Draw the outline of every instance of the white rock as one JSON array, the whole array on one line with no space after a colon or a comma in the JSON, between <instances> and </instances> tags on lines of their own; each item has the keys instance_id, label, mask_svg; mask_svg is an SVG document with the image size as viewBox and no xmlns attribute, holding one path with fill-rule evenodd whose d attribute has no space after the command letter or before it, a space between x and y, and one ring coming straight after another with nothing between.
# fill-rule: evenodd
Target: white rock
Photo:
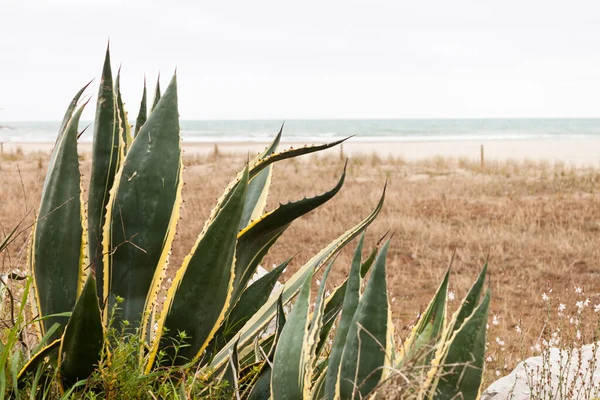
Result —
<instances>
[{"instance_id":1,"label":"white rock","mask_svg":"<svg viewBox=\"0 0 600 400\"><path fill-rule=\"evenodd\" d=\"M553 347L546 351L540 356L530 358L522 362L508 375L495 382L482 393L481 400L525 400L541 398L551 398L556 400L579 399L592 399L599 395L598 390L600 383L600 343L584 345L581 349L563 350Z\"/></svg>"}]
</instances>

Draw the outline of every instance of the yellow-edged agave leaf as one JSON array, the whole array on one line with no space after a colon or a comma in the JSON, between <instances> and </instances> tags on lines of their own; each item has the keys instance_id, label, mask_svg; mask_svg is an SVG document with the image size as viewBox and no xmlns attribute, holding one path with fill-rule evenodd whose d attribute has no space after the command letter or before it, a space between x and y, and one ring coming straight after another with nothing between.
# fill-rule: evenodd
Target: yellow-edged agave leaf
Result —
<instances>
[{"instance_id":1,"label":"yellow-edged agave leaf","mask_svg":"<svg viewBox=\"0 0 600 400\"><path fill-rule=\"evenodd\" d=\"M446 340L451 337L455 330L460 327L465 319L472 314L479 302L484 287L488 264L486 261L478 277L463 300L458 310L454 314L444 335Z\"/></svg>"},{"instance_id":2,"label":"yellow-edged agave leaf","mask_svg":"<svg viewBox=\"0 0 600 400\"><path fill-rule=\"evenodd\" d=\"M303 398L310 398L312 390L312 383L315 370L315 364L317 364L316 349L317 349L319 334L322 328L324 309L326 284L329 273L334 263L332 261L327 267L323 274L315 302L314 309L303 347L304 354L303 358L304 362L304 373Z\"/></svg>"},{"instance_id":3,"label":"yellow-edged agave leaf","mask_svg":"<svg viewBox=\"0 0 600 400\"><path fill-rule=\"evenodd\" d=\"M48 168L48 172L44 183L38 217L33 229L29 260L35 288L36 305L41 315L46 316L71 311L79 294L83 277L84 243L83 205L81 199L81 180L77 148L78 122L84 107L80 107L72 116L63 131L59 133L59 138L52 152ZM49 329L55 322L63 325L51 339L57 339L62 334L67 318L55 316L42 320L43 330Z\"/></svg>"},{"instance_id":4,"label":"yellow-edged agave leaf","mask_svg":"<svg viewBox=\"0 0 600 400\"><path fill-rule=\"evenodd\" d=\"M58 357L59 373L59 380L63 386L68 388L78 381L89 377L96 367L100 358L100 352L102 348L104 336L101 313L96 292L96 282L94 276L90 275L74 308L62 338Z\"/></svg>"},{"instance_id":5,"label":"yellow-edged agave leaf","mask_svg":"<svg viewBox=\"0 0 600 400\"><path fill-rule=\"evenodd\" d=\"M134 137L136 137L144 123L146 122L147 118L147 96L146 83L146 79L144 79L143 93L138 114L134 131Z\"/></svg>"},{"instance_id":6,"label":"yellow-edged agave leaf","mask_svg":"<svg viewBox=\"0 0 600 400\"><path fill-rule=\"evenodd\" d=\"M351 138L349 137L332 142L319 145L305 146L298 148L293 148L272 154L256 162L250 169L250 181L264 169L276 162L316 152L325 150L336 146Z\"/></svg>"},{"instance_id":7,"label":"yellow-edged agave leaf","mask_svg":"<svg viewBox=\"0 0 600 400\"><path fill-rule=\"evenodd\" d=\"M108 306L104 311L106 320L108 312L115 306L115 295L124 299L116 316L116 322L127 320L132 328L140 326L140 321L148 319L152 312L168 260L181 205L182 171L176 76L174 75L163 97L133 142L119 171L116 175L107 210L103 244L105 287L104 292L108 294ZM141 323L143 338L147 324Z\"/></svg>"},{"instance_id":8,"label":"yellow-edged agave leaf","mask_svg":"<svg viewBox=\"0 0 600 400\"><path fill-rule=\"evenodd\" d=\"M281 205L276 209L264 215L239 233L236 251L236 262L234 284L234 290L232 295L233 303L237 302L241 294L250 279L254 274L259 264L270 248L290 225L293 221L327 202L337 194L344 183L346 167L343 172L336 186L329 191L317 196Z\"/></svg>"},{"instance_id":9,"label":"yellow-edged agave leaf","mask_svg":"<svg viewBox=\"0 0 600 400\"><path fill-rule=\"evenodd\" d=\"M347 335L360 299L360 293L361 279L360 272L363 243L364 245L365 232L361 236L354 255L347 281L344 284L343 306L341 310L341 315L333 342L329 358L328 367L324 385L324 391L327 399L333 399L339 372L339 367L341 360ZM367 261L371 260L371 265L375 257L369 257Z\"/></svg>"},{"instance_id":10,"label":"yellow-edged agave leaf","mask_svg":"<svg viewBox=\"0 0 600 400\"><path fill-rule=\"evenodd\" d=\"M35 371L40 364L43 363L46 358L51 356L59 350L61 343L61 338L54 340L54 341L48 345L43 347L30 358L27 362L21 369L18 374L17 378L20 382Z\"/></svg>"},{"instance_id":11,"label":"yellow-edged agave leaf","mask_svg":"<svg viewBox=\"0 0 600 400\"><path fill-rule=\"evenodd\" d=\"M330 332L340 312L343 308L343 304L350 278L347 278L341 285L334 289L332 293L326 300L323 321L323 326L320 333L319 345L318 345L316 353L317 357L320 355L323 349ZM377 244L374 248L368 258L364 261L360 267L360 277L364 278L375 260L379 248ZM349 315L350 321L354 313L354 309ZM339 326L335 333L339 332ZM345 335L341 336L345 339Z\"/></svg>"},{"instance_id":12,"label":"yellow-edged agave leaf","mask_svg":"<svg viewBox=\"0 0 600 400\"><path fill-rule=\"evenodd\" d=\"M479 306L463 322L444 345L442 350L432 362L433 367L429 374L431 379L431 384L425 387L427 398L438 400L448 400L460 398L469 399L478 399L482 381L486 341L486 328L490 299L490 293L489 288Z\"/></svg>"},{"instance_id":13,"label":"yellow-edged agave leaf","mask_svg":"<svg viewBox=\"0 0 600 400\"><path fill-rule=\"evenodd\" d=\"M197 360L208 345L224 320L231 298L235 259L235 249L239 224L242 213L248 181L248 168L246 168L239 183L228 197L226 203L218 208L217 214L199 237L191 252L185 259L182 266L177 272L167 296L158 326L157 335L150 356L147 369L151 370L158 350L165 353L169 363L181 364ZM176 355L173 343L184 331L186 347L179 348ZM150 116L148 124L159 108ZM161 103L167 96L166 92Z\"/></svg>"},{"instance_id":14,"label":"yellow-edged agave leaf","mask_svg":"<svg viewBox=\"0 0 600 400\"><path fill-rule=\"evenodd\" d=\"M241 230L247 226L251 221L257 219L263 214L267 201L269 189L271 183L272 169L273 165L270 165L253 178L249 184L241 222L239 229ZM261 153L257 156L256 162L273 154L276 150L281 138L283 126L271 144Z\"/></svg>"},{"instance_id":15,"label":"yellow-edged agave leaf","mask_svg":"<svg viewBox=\"0 0 600 400\"><path fill-rule=\"evenodd\" d=\"M157 105L160 100L161 96L160 81L160 72L157 78L157 81L155 89L154 98L153 103L151 108L151 112L155 109Z\"/></svg>"},{"instance_id":16,"label":"yellow-edged agave leaf","mask_svg":"<svg viewBox=\"0 0 600 400\"><path fill-rule=\"evenodd\" d=\"M401 347L398 356L398 369L406 362L410 362L420 366L429 364L434 355L434 346L437 342L445 328L448 286L450 273L449 267L442 282L430 303L413 328L409 336Z\"/></svg>"},{"instance_id":17,"label":"yellow-edged agave leaf","mask_svg":"<svg viewBox=\"0 0 600 400\"><path fill-rule=\"evenodd\" d=\"M102 304L107 296L103 291L105 285L104 272L102 265L102 259L103 227L105 220L106 207L109 199L109 192L113 185L114 178L119 164L120 146L117 118L116 102L114 94L109 49L107 49L99 89L94 126L91 174L90 179L87 215L88 219L88 236L89 258L96 275L98 296Z\"/></svg>"},{"instance_id":18,"label":"yellow-edged agave leaf","mask_svg":"<svg viewBox=\"0 0 600 400\"><path fill-rule=\"evenodd\" d=\"M91 81L83 87L74 97L68 107L66 111L60 126L59 133L64 131L76 108L83 93L91 83Z\"/></svg>"},{"instance_id":19,"label":"yellow-edged agave leaf","mask_svg":"<svg viewBox=\"0 0 600 400\"><path fill-rule=\"evenodd\" d=\"M295 273L286 283L283 290L282 297L283 304L287 304L296 294L299 290L306 277L326 264L343 248L353 239L363 231L366 227L372 223L381 210L385 197L385 188L377 205L371 214L352 228L333 241L310 260ZM239 333L239 344L240 348L247 346L254 338L269 322L276 315L277 305L277 299L270 298L265 304L244 326ZM213 359L210 366L214 368L218 368L226 362L228 353L233 343L230 341Z\"/></svg>"},{"instance_id":20,"label":"yellow-edged agave leaf","mask_svg":"<svg viewBox=\"0 0 600 400\"><path fill-rule=\"evenodd\" d=\"M207 349L211 354L215 353L234 337L242 327L266 302L269 298L278 279L291 260L290 258L247 287L241 295L239 300L232 308L224 322L221 326Z\"/></svg>"},{"instance_id":21,"label":"yellow-edged agave leaf","mask_svg":"<svg viewBox=\"0 0 600 400\"><path fill-rule=\"evenodd\" d=\"M310 398L314 400L321 400L326 399L325 390L325 383L328 367L325 367L318 377L314 384L312 392Z\"/></svg>"},{"instance_id":22,"label":"yellow-edged agave leaf","mask_svg":"<svg viewBox=\"0 0 600 400\"><path fill-rule=\"evenodd\" d=\"M336 396L342 399L363 398L380 383L383 374L384 365L389 364L390 340L390 323L385 271L386 257L389 246L389 239L382 247L374 263L372 272L364 293L359 302L349 327L340 363L338 380L336 384Z\"/></svg>"},{"instance_id":23,"label":"yellow-edged agave leaf","mask_svg":"<svg viewBox=\"0 0 600 400\"><path fill-rule=\"evenodd\" d=\"M309 360L306 359L307 353L305 346L307 342L309 333L309 318L311 285L314 272L310 272L305 278L302 287L294 304L291 312L286 321L275 351L271 376L271 395L276 399L286 400L290 399L295 400L303 398L303 387L305 382L306 364Z\"/></svg>"},{"instance_id":24,"label":"yellow-edged agave leaf","mask_svg":"<svg viewBox=\"0 0 600 400\"><path fill-rule=\"evenodd\" d=\"M125 109L120 90L120 69L119 69L116 80L115 86L117 119L120 138L122 140L123 146L121 147L122 151L122 159L128 151L130 145L132 141L131 126L128 121L128 114Z\"/></svg>"}]
</instances>

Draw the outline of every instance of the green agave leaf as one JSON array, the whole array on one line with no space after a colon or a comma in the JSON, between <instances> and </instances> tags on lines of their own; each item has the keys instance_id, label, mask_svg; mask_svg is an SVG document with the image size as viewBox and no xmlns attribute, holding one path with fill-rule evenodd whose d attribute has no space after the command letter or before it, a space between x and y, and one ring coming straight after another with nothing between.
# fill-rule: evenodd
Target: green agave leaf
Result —
<instances>
[{"instance_id":1,"label":"green agave leaf","mask_svg":"<svg viewBox=\"0 0 600 400\"><path fill-rule=\"evenodd\" d=\"M77 106L82 95L87 88L91 83L91 81L83 87L73 98L66 111L60 126L59 132L63 132L66 128Z\"/></svg>"},{"instance_id":2,"label":"green agave leaf","mask_svg":"<svg viewBox=\"0 0 600 400\"><path fill-rule=\"evenodd\" d=\"M432 372L434 376L433 384L427 389L432 399L447 400L459 398L474 399L478 397L482 381L484 363L486 336L486 328L490 299L490 291L488 290L480 304L453 334L451 338L445 343L442 356L433 361L434 368Z\"/></svg>"},{"instance_id":3,"label":"green agave leaf","mask_svg":"<svg viewBox=\"0 0 600 400\"><path fill-rule=\"evenodd\" d=\"M283 304L287 303L296 295L307 276L318 270L324 265L328 263L332 258L354 238L362 232L376 217L382 208L385 195L385 187L381 197L377 205L371 214L352 228L333 241L310 260L302 267L286 282L282 295ZM276 314L277 304L277 300L273 299L269 299L261 308L244 326L238 334L240 348L243 348L252 342L253 338L263 329ZM232 345L231 341L224 347L223 347L210 363L210 367L217 368L226 362L228 352Z\"/></svg>"},{"instance_id":4,"label":"green agave leaf","mask_svg":"<svg viewBox=\"0 0 600 400\"><path fill-rule=\"evenodd\" d=\"M52 353L58 353L59 348L61 343L61 339L57 339L53 341L53 342L46 346L41 348L38 352L35 353L19 371L17 378L20 382L24 379L29 375L35 372L40 364L42 364L47 357L51 357L55 354Z\"/></svg>"},{"instance_id":5,"label":"green agave leaf","mask_svg":"<svg viewBox=\"0 0 600 400\"><path fill-rule=\"evenodd\" d=\"M114 178L119 165L120 155L120 147L115 96L114 93L109 50L107 47L98 96L94 126L93 143L93 159L90 178L88 206L88 236L89 258L96 275L98 296L103 304L107 294L103 291L106 284L102 264L103 226L105 222L106 207L109 200L109 192L113 185Z\"/></svg>"},{"instance_id":6,"label":"green agave leaf","mask_svg":"<svg viewBox=\"0 0 600 400\"><path fill-rule=\"evenodd\" d=\"M117 76L115 85L117 113L118 128L123 145L123 154L120 156L123 157L127 153L132 141L131 127L128 121L128 114L125 109L120 90L120 68L119 68Z\"/></svg>"},{"instance_id":7,"label":"green agave leaf","mask_svg":"<svg viewBox=\"0 0 600 400\"><path fill-rule=\"evenodd\" d=\"M234 283L234 289L232 297L234 303L237 302L248 282L254 274L258 265L271 247L289 226L293 221L327 202L339 192L344 182L346 168L334 188L320 195L281 205L276 209L264 215L238 234L238 242L236 252L236 265Z\"/></svg>"},{"instance_id":8,"label":"green agave leaf","mask_svg":"<svg viewBox=\"0 0 600 400\"><path fill-rule=\"evenodd\" d=\"M305 146L298 148L292 148L276 153L271 154L271 155L257 161L250 169L250 181L264 169L276 162L324 150L337 146L350 138L350 137L321 145Z\"/></svg>"},{"instance_id":9,"label":"green agave leaf","mask_svg":"<svg viewBox=\"0 0 600 400\"><path fill-rule=\"evenodd\" d=\"M463 300L459 308L455 313L450 323L445 336L446 340L461 326L465 319L473 313L478 304L484 287L488 264L486 261L478 277Z\"/></svg>"},{"instance_id":10,"label":"green agave leaf","mask_svg":"<svg viewBox=\"0 0 600 400\"><path fill-rule=\"evenodd\" d=\"M383 367L389 362L390 330L392 329L389 312L385 272L386 257L389 246L389 239L383 246L375 261L372 272L364 293L359 302L349 328L341 359L336 392L342 399L359 398L364 398L380 381L383 375Z\"/></svg>"},{"instance_id":11,"label":"green agave leaf","mask_svg":"<svg viewBox=\"0 0 600 400\"><path fill-rule=\"evenodd\" d=\"M262 215L266 205L272 174L272 165L270 165L253 178L248 187L244 209L239 229L241 230L247 226L252 220L256 219ZM283 126L271 144L260 154L258 156L256 161L258 161L273 154L276 150L281 138Z\"/></svg>"},{"instance_id":12,"label":"green agave leaf","mask_svg":"<svg viewBox=\"0 0 600 400\"><path fill-rule=\"evenodd\" d=\"M307 362L305 346L309 333L309 315L311 286L313 273L307 274L290 314L287 319L279 340L276 347L271 376L271 393L274 398L283 400L288 399L302 399L303 395L304 375L306 373L305 366Z\"/></svg>"},{"instance_id":13,"label":"green agave leaf","mask_svg":"<svg viewBox=\"0 0 600 400\"><path fill-rule=\"evenodd\" d=\"M318 357L322 352L330 332L340 312L343 308L343 303L345 296L349 279L347 278L341 285L336 288L326 301L323 320L323 326L321 330L319 342L316 353ZM375 246L368 258L362 264L360 268L360 277L364 278L375 260L379 247ZM351 320L354 311L351 312L350 318ZM345 335L341 336L345 339Z\"/></svg>"},{"instance_id":14,"label":"green agave leaf","mask_svg":"<svg viewBox=\"0 0 600 400\"><path fill-rule=\"evenodd\" d=\"M160 74L159 72L155 89L154 100L151 108L151 112L155 109L160 100L161 96L160 81Z\"/></svg>"},{"instance_id":15,"label":"green agave leaf","mask_svg":"<svg viewBox=\"0 0 600 400\"><path fill-rule=\"evenodd\" d=\"M84 254L83 204L81 200L81 180L77 148L77 133L78 123L84 107L80 107L72 116L65 129L60 135L52 152L42 193L42 197L37 220L34 224L29 262L34 282L38 310L43 316L65 312L71 310L82 287ZM42 321L42 328L47 331L55 322L64 326L67 318L53 317ZM61 328L51 340L58 338L63 333Z\"/></svg>"},{"instance_id":16,"label":"green agave leaf","mask_svg":"<svg viewBox=\"0 0 600 400\"><path fill-rule=\"evenodd\" d=\"M239 184L222 207L218 205L219 210L215 217L198 239L190 254L186 257L181 268L177 272L171 288L169 289L159 324L157 334L147 368L152 368L157 351L162 350L174 364L179 364L197 360L210 342L225 318L225 314L230 304L235 260L235 246L248 183L248 171L246 167ZM186 347L181 348L176 356L171 342L182 332L186 332ZM163 334L163 328L167 328L168 334Z\"/></svg>"},{"instance_id":17,"label":"green agave leaf","mask_svg":"<svg viewBox=\"0 0 600 400\"><path fill-rule=\"evenodd\" d=\"M144 79L143 93L138 114L134 131L134 138L137 136L141 128L147 120L147 96L146 83L146 79Z\"/></svg>"},{"instance_id":18,"label":"green agave leaf","mask_svg":"<svg viewBox=\"0 0 600 400\"><path fill-rule=\"evenodd\" d=\"M361 281L360 270L363 245L364 243L365 234L363 231L354 254L348 278L345 283L343 300L342 313L333 342L331 352L329 356L328 371L325 378L324 389L327 398L333 399L339 372L339 367L341 360L347 335L360 299L360 289Z\"/></svg>"},{"instance_id":19,"label":"green agave leaf","mask_svg":"<svg viewBox=\"0 0 600 400\"><path fill-rule=\"evenodd\" d=\"M306 340L303 346L304 352L304 374L303 395L305 399L311 396L313 376L315 375L315 370L317 370L317 376L321 369L316 366L317 362L316 351L318 343L319 334L322 328L322 322L324 310L326 284L329 274L334 263L332 261L324 271L315 302L313 314L310 323Z\"/></svg>"},{"instance_id":20,"label":"green agave leaf","mask_svg":"<svg viewBox=\"0 0 600 400\"><path fill-rule=\"evenodd\" d=\"M271 377L271 367L274 357L276 346L285 325L286 319L282 301L282 296L280 295L277 302L276 331L273 335L270 336L270 343L265 343L269 340L265 340L261 346L263 348L270 346L268 353L268 362L266 359L263 363L260 370L256 375L255 379L247 385L247 388L241 398L254 399L269 399L271 395L271 389L270 385Z\"/></svg>"},{"instance_id":21,"label":"green agave leaf","mask_svg":"<svg viewBox=\"0 0 600 400\"><path fill-rule=\"evenodd\" d=\"M105 321L115 305L116 295L124 299L116 316L116 323L127 320L131 329L142 326L142 336L145 337L146 323L140 324L142 320L146 321L154 310L155 302L168 260L181 205L182 169L176 76L174 76L159 104L141 129L116 176L107 209L103 248L104 258L105 293L109 293L108 306L105 310Z\"/></svg>"},{"instance_id":22,"label":"green agave leaf","mask_svg":"<svg viewBox=\"0 0 600 400\"><path fill-rule=\"evenodd\" d=\"M325 367L320 373L317 378L314 384L311 396L311 399L318 400L326 399L325 388L325 383L328 367Z\"/></svg>"},{"instance_id":23,"label":"green agave leaf","mask_svg":"<svg viewBox=\"0 0 600 400\"><path fill-rule=\"evenodd\" d=\"M429 364L434 355L434 350L433 346L437 343L445 327L447 302L447 296L450 272L449 267L436 293L426 309L417 322L411 332L409 336L400 348L398 369L406 362L413 362L419 366Z\"/></svg>"},{"instance_id":24,"label":"green agave leaf","mask_svg":"<svg viewBox=\"0 0 600 400\"><path fill-rule=\"evenodd\" d=\"M80 296L76 303L62 338L58 356L59 374L62 384L68 388L81 379L86 379L94 370L99 362L104 336L101 313L96 292L96 282L92 273L88 278Z\"/></svg>"},{"instance_id":25,"label":"green agave leaf","mask_svg":"<svg viewBox=\"0 0 600 400\"><path fill-rule=\"evenodd\" d=\"M290 258L247 287L243 292L238 302L232 308L228 316L223 324L219 329L208 348L213 353L217 351L234 337L242 327L265 303L269 298L278 279L291 260Z\"/></svg>"}]
</instances>

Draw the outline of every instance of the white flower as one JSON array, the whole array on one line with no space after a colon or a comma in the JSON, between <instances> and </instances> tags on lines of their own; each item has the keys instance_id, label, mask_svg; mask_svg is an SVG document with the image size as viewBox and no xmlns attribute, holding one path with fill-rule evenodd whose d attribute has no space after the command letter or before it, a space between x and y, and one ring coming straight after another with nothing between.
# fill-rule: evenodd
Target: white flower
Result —
<instances>
[{"instance_id":1,"label":"white flower","mask_svg":"<svg viewBox=\"0 0 600 400\"><path fill-rule=\"evenodd\" d=\"M493 357L491 356L487 356L486 361L487 363L488 361L488 363L493 361Z\"/></svg>"},{"instance_id":2,"label":"white flower","mask_svg":"<svg viewBox=\"0 0 600 400\"><path fill-rule=\"evenodd\" d=\"M586 298L585 302L584 300L584 306L587 307L588 307L590 303L590 299L589 298Z\"/></svg>"},{"instance_id":3,"label":"white flower","mask_svg":"<svg viewBox=\"0 0 600 400\"><path fill-rule=\"evenodd\" d=\"M596 304L594 307L594 312L596 313L600 312L600 304Z\"/></svg>"},{"instance_id":4,"label":"white flower","mask_svg":"<svg viewBox=\"0 0 600 400\"><path fill-rule=\"evenodd\" d=\"M537 352L540 352L541 351L541 347L539 343L536 343L536 345L534 347Z\"/></svg>"},{"instance_id":5,"label":"white flower","mask_svg":"<svg viewBox=\"0 0 600 400\"><path fill-rule=\"evenodd\" d=\"M448 300L450 301L454 301L455 299L455 293L453 291L449 291L448 294Z\"/></svg>"},{"instance_id":6,"label":"white flower","mask_svg":"<svg viewBox=\"0 0 600 400\"><path fill-rule=\"evenodd\" d=\"M492 321L492 325L496 326L500 324L499 323L498 316L494 314L493 317Z\"/></svg>"},{"instance_id":7,"label":"white flower","mask_svg":"<svg viewBox=\"0 0 600 400\"><path fill-rule=\"evenodd\" d=\"M562 312L566 309L566 305L564 303L560 303L558 307L558 311L561 312Z\"/></svg>"},{"instance_id":8,"label":"white flower","mask_svg":"<svg viewBox=\"0 0 600 400\"><path fill-rule=\"evenodd\" d=\"M521 327L518 325L516 325L515 329L517 333L517 334L521 334L522 332Z\"/></svg>"},{"instance_id":9,"label":"white flower","mask_svg":"<svg viewBox=\"0 0 600 400\"><path fill-rule=\"evenodd\" d=\"M578 310L578 313L581 313L584 307L584 302L582 301L577 301L575 304Z\"/></svg>"},{"instance_id":10,"label":"white flower","mask_svg":"<svg viewBox=\"0 0 600 400\"><path fill-rule=\"evenodd\" d=\"M500 374L501 374L499 370L496 370L495 373L496 376L500 376Z\"/></svg>"},{"instance_id":11,"label":"white flower","mask_svg":"<svg viewBox=\"0 0 600 400\"><path fill-rule=\"evenodd\" d=\"M505 344L505 342L498 337L496 337L496 340L495 338L497 344L500 346L504 346Z\"/></svg>"},{"instance_id":12,"label":"white flower","mask_svg":"<svg viewBox=\"0 0 600 400\"><path fill-rule=\"evenodd\" d=\"M584 293L583 292L582 288L580 286L576 286L578 287L575 287L575 293L580 294Z\"/></svg>"},{"instance_id":13,"label":"white flower","mask_svg":"<svg viewBox=\"0 0 600 400\"><path fill-rule=\"evenodd\" d=\"M576 335L577 340L581 340L581 334L580 330L577 330Z\"/></svg>"},{"instance_id":14,"label":"white flower","mask_svg":"<svg viewBox=\"0 0 600 400\"><path fill-rule=\"evenodd\" d=\"M542 299L544 302L548 302L550 299L545 292L543 293L542 294Z\"/></svg>"}]
</instances>

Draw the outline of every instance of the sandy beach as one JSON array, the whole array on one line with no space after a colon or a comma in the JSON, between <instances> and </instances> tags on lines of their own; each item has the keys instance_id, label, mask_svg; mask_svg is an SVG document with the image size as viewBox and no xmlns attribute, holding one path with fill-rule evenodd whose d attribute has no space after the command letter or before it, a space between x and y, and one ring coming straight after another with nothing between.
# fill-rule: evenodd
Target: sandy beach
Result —
<instances>
[{"instance_id":1,"label":"sandy beach","mask_svg":"<svg viewBox=\"0 0 600 400\"><path fill-rule=\"evenodd\" d=\"M471 141L400 142L373 142L357 140L352 138L346 142L321 154L338 154L342 151L345 156L376 154L385 158L392 157L412 161L443 157L473 161L480 161L482 145L485 162L514 160L515 161L544 161L551 164L560 163L570 166L600 168L600 139L584 139L570 140L566 139L544 140L505 140ZM208 155L214 153L216 147L221 154L255 154L263 149L268 143L254 142L183 142L183 148L186 155ZM53 143L17 142L3 143L3 151L13 152L20 148L24 153L40 151L48 152L52 149ZM91 143L83 141L80 145L80 152L84 153L91 152ZM283 141L281 147L297 147L305 145L306 143Z\"/></svg>"},{"instance_id":2,"label":"sandy beach","mask_svg":"<svg viewBox=\"0 0 600 400\"><path fill-rule=\"evenodd\" d=\"M326 205L295 222L263 261L269 267L296 253L285 279L324 246L369 213L378 200L384 183L388 183L384 210L368 231L367 244L371 246L388 231L395 233L389 256L389 287L396 331L399 336L405 335L417 312L427 305L451 257L455 254L451 289L459 300L487 258L490 265L490 286L494 294L490 313L499 319L499 325L490 327L489 335L506 341L506 346L491 345L489 352L493 358L486 371L486 382L494 379L494 371L512 369L524 355L522 341L529 347L536 343L545 324L545 305L540 296L552 289L554 302L573 296L573 287L583 286L586 290L577 300L589 298L592 305L600 304L596 288L600 287L600 190L600 140L475 141L369 143L351 139L341 147L279 163L275 168L267 209L272 210L279 204L324 192L334 186L349 157L346 181L338 196ZM252 155L263 149L266 143L217 143L193 143L184 143L184 204L170 263L172 275L189 251L221 191ZM24 218L29 223L37 209L52 143L4 143L0 160L0 227L6 231ZM11 262L24 268L28 234L22 234L10 249ZM87 189L91 168L91 144L84 142L80 146L83 187ZM341 254L331 275L331 287L341 282L350 263L351 251ZM485 149L485 166L480 165L480 145ZM280 148L305 144L283 142ZM517 335L516 325L523 327L524 336ZM594 334L591 327L583 329L584 335Z\"/></svg>"}]
</instances>

